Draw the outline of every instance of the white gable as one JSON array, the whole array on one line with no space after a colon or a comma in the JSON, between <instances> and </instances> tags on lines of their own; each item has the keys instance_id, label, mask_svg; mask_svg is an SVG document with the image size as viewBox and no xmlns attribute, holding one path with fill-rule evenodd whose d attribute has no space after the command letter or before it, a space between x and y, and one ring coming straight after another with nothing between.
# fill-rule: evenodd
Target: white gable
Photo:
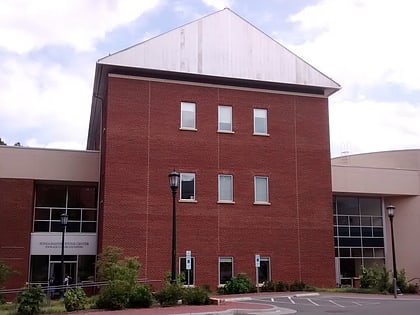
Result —
<instances>
[{"instance_id":1,"label":"white gable","mask_svg":"<svg viewBox=\"0 0 420 315\"><path fill-rule=\"evenodd\" d=\"M232 78L290 84L315 86L327 89L326 96L341 88L338 84L295 55L283 46L237 15L228 8L215 13L109 56L100 60L98 64L158 70Z\"/></svg>"}]
</instances>

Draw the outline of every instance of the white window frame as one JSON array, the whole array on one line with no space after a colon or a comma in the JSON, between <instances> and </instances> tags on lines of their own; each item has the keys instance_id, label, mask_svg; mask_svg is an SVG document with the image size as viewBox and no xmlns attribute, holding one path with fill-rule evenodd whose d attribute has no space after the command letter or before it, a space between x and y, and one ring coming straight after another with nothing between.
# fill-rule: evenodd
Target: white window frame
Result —
<instances>
[{"instance_id":1,"label":"white window frame","mask_svg":"<svg viewBox=\"0 0 420 315\"><path fill-rule=\"evenodd\" d=\"M182 172L184 173L180 173L180 192L179 197L181 201L196 201L196 174L194 173L190 173ZM193 193L193 198L186 199L182 198L182 194L183 184L182 185L183 179L182 181L184 175L192 175L194 180Z\"/></svg>"},{"instance_id":2,"label":"white window frame","mask_svg":"<svg viewBox=\"0 0 420 315\"><path fill-rule=\"evenodd\" d=\"M253 112L254 122L254 135L269 135L268 132L268 110L263 108L254 108ZM264 118L265 120L265 131L261 132L256 130L257 123L256 125L256 120L257 116L259 118ZM261 113L264 113L264 115L261 115ZM264 117L259 117L261 116L266 116Z\"/></svg>"},{"instance_id":3,"label":"white window frame","mask_svg":"<svg viewBox=\"0 0 420 315\"><path fill-rule=\"evenodd\" d=\"M218 177L218 202L221 203L233 203L234 201L233 181L233 175L227 174L219 174ZM221 178L223 177L229 177L230 179L230 185L231 195L231 199L221 199Z\"/></svg>"},{"instance_id":4,"label":"white window frame","mask_svg":"<svg viewBox=\"0 0 420 315\"><path fill-rule=\"evenodd\" d=\"M181 102L181 110L180 125L180 129L185 130L197 130L196 127L196 103L190 102ZM193 112L194 116L193 126L185 126L184 123L183 118L184 120L184 112ZM193 107L193 110L187 110L187 107Z\"/></svg>"},{"instance_id":5,"label":"white window frame","mask_svg":"<svg viewBox=\"0 0 420 315\"><path fill-rule=\"evenodd\" d=\"M190 278L192 275L192 280L193 280L191 284L188 283L188 277L187 273L189 272L185 269L185 281L186 285L184 286L194 287L195 285L195 278L196 280L195 273L196 275L195 268L195 257L193 256L191 256L191 263ZM181 269L182 260L184 260L186 267L186 257L184 256L180 256L179 259L179 274L181 274L184 270ZM191 277L190 280L191 282Z\"/></svg>"},{"instance_id":6,"label":"white window frame","mask_svg":"<svg viewBox=\"0 0 420 315\"><path fill-rule=\"evenodd\" d=\"M232 128L232 106L226 105L219 105L218 108L218 132L227 133L233 133ZM226 110L229 109L229 111L227 112L225 112L225 114L229 113L229 121L227 122L222 121L222 110ZM230 124L230 128L229 129L225 129L221 128L221 123L228 123Z\"/></svg>"},{"instance_id":7,"label":"white window frame","mask_svg":"<svg viewBox=\"0 0 420 315\"><path fill-rule=\"evenodd\" d=\"M254 203L257 204L263 204L268 205L270 204L269 199L269 177L267 176L254 176ZM258 189L257 183L258 179L265 179L266 181L266 196L265 200L257 200L258 193Z\"/></svg>"},{"instance_id":8,"label":"white window frame","mask_svg":"<svg viewBox=\"0 0 420 315\"><path fill-rule=\"evenodd\" d=\"M226 283L221 283L221 269L220 267L222 262L229 262L231 263L231 267L232 277L234 276L234 258L231 256L219 256L218 261L218 285L219 287L223 287L225 284Z\"/></svg>"}]
</instances>

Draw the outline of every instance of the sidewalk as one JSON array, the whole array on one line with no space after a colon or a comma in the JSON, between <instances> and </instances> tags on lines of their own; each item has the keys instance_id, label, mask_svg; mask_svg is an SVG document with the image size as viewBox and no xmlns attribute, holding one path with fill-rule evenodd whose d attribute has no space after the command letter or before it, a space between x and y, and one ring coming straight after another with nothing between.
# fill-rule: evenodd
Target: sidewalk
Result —
<instances>
[{"instance_id":1,"label":"sidewalk","mask_svg":"<svg viewBox=\"0 0 420 315\"><path fill-rule=\"evenodd\" d=\"M112 311L112 315L212 315L214 314L227 315L264 314L272 314L275 312L276 315L286 314L290 314L292 310L277 307L268 304L254 303L245 297L231 297L223 296L216 298L219 304L203 305L182 305L170 307L158 307L160 306L142 309L128 309L116 311ZM102 310L95 310L91 311L83 312L83 315L110 315L110 311Z\"/></svg>"}]
</instances>

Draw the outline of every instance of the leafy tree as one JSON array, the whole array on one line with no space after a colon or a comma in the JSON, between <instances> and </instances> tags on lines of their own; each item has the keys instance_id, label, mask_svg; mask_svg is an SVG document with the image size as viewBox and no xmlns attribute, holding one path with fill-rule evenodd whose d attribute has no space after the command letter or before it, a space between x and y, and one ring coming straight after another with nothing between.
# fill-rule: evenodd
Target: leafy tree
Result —
<instances>
[{"instance_id":1,"label":"leafy tree","mask_svg":"<svg viewBox=\"0 0 420 315\"><path fill-rule=\"evenodd\" d=\"M0 145L7 145L2 139L1 137L0 140Z\"/></svg>"},{"instance_id":2,"label":"leafy tree","mask_svg":"<svg viewBox=\"0 0 420 315\"><path fill-rule=\"evenodd\" d=\"M11 267L1 261L0 262L0 284L4 282L10 278L14 273L16 273Z\"/></svg>"}]
</instances>

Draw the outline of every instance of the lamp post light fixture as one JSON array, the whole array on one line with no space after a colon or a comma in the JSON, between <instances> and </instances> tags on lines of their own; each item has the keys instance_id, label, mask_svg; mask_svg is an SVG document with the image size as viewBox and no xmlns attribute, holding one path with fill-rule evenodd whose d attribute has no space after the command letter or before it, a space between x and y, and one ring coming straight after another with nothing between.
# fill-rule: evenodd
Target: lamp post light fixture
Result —
<instances>
[{"instance_id":1,"label":"lamp post light fixture","mask_svg":"<svg viewBox=\"0 0 420 315\"><path fill-rule=\"evenodd\" d=\"M62 213L60 217L60 221L62 228L62 235L61 254L61 280L62 280L61 284L64 285L65 278L65 274L64 255L64 243L65 237L66 227L68 223L68 214L66 213Z\"/></svg>"},{"instance_id":2,"label":"lamp post light fixture","mask_svg":"<svg viewBox=\"0 0 420 315\"><path fill-rule=\"evenodd\" d=\"M172 215L172 245L171 278L171 283L175 283L176 281L176 196L179 185L180 179L180 174L174 170L168 175L169 179L169 183L172 193L173 200Z\"/></svg>"},{"instance_id":3,"label":"lamp post light fixture","mask_svg":"<svg viewBox=\"0 0 420 315\"><path fill-rule=\"evenodd\" d=\"M395 247L394 236L393 221L395 208L393 205L389 205L387 206L388 216L390 220L391 235L392 243L392 249L393 269L393 284L394 298L397 298L397 271L396 264Z\"/></svg>"}]
</instances>

